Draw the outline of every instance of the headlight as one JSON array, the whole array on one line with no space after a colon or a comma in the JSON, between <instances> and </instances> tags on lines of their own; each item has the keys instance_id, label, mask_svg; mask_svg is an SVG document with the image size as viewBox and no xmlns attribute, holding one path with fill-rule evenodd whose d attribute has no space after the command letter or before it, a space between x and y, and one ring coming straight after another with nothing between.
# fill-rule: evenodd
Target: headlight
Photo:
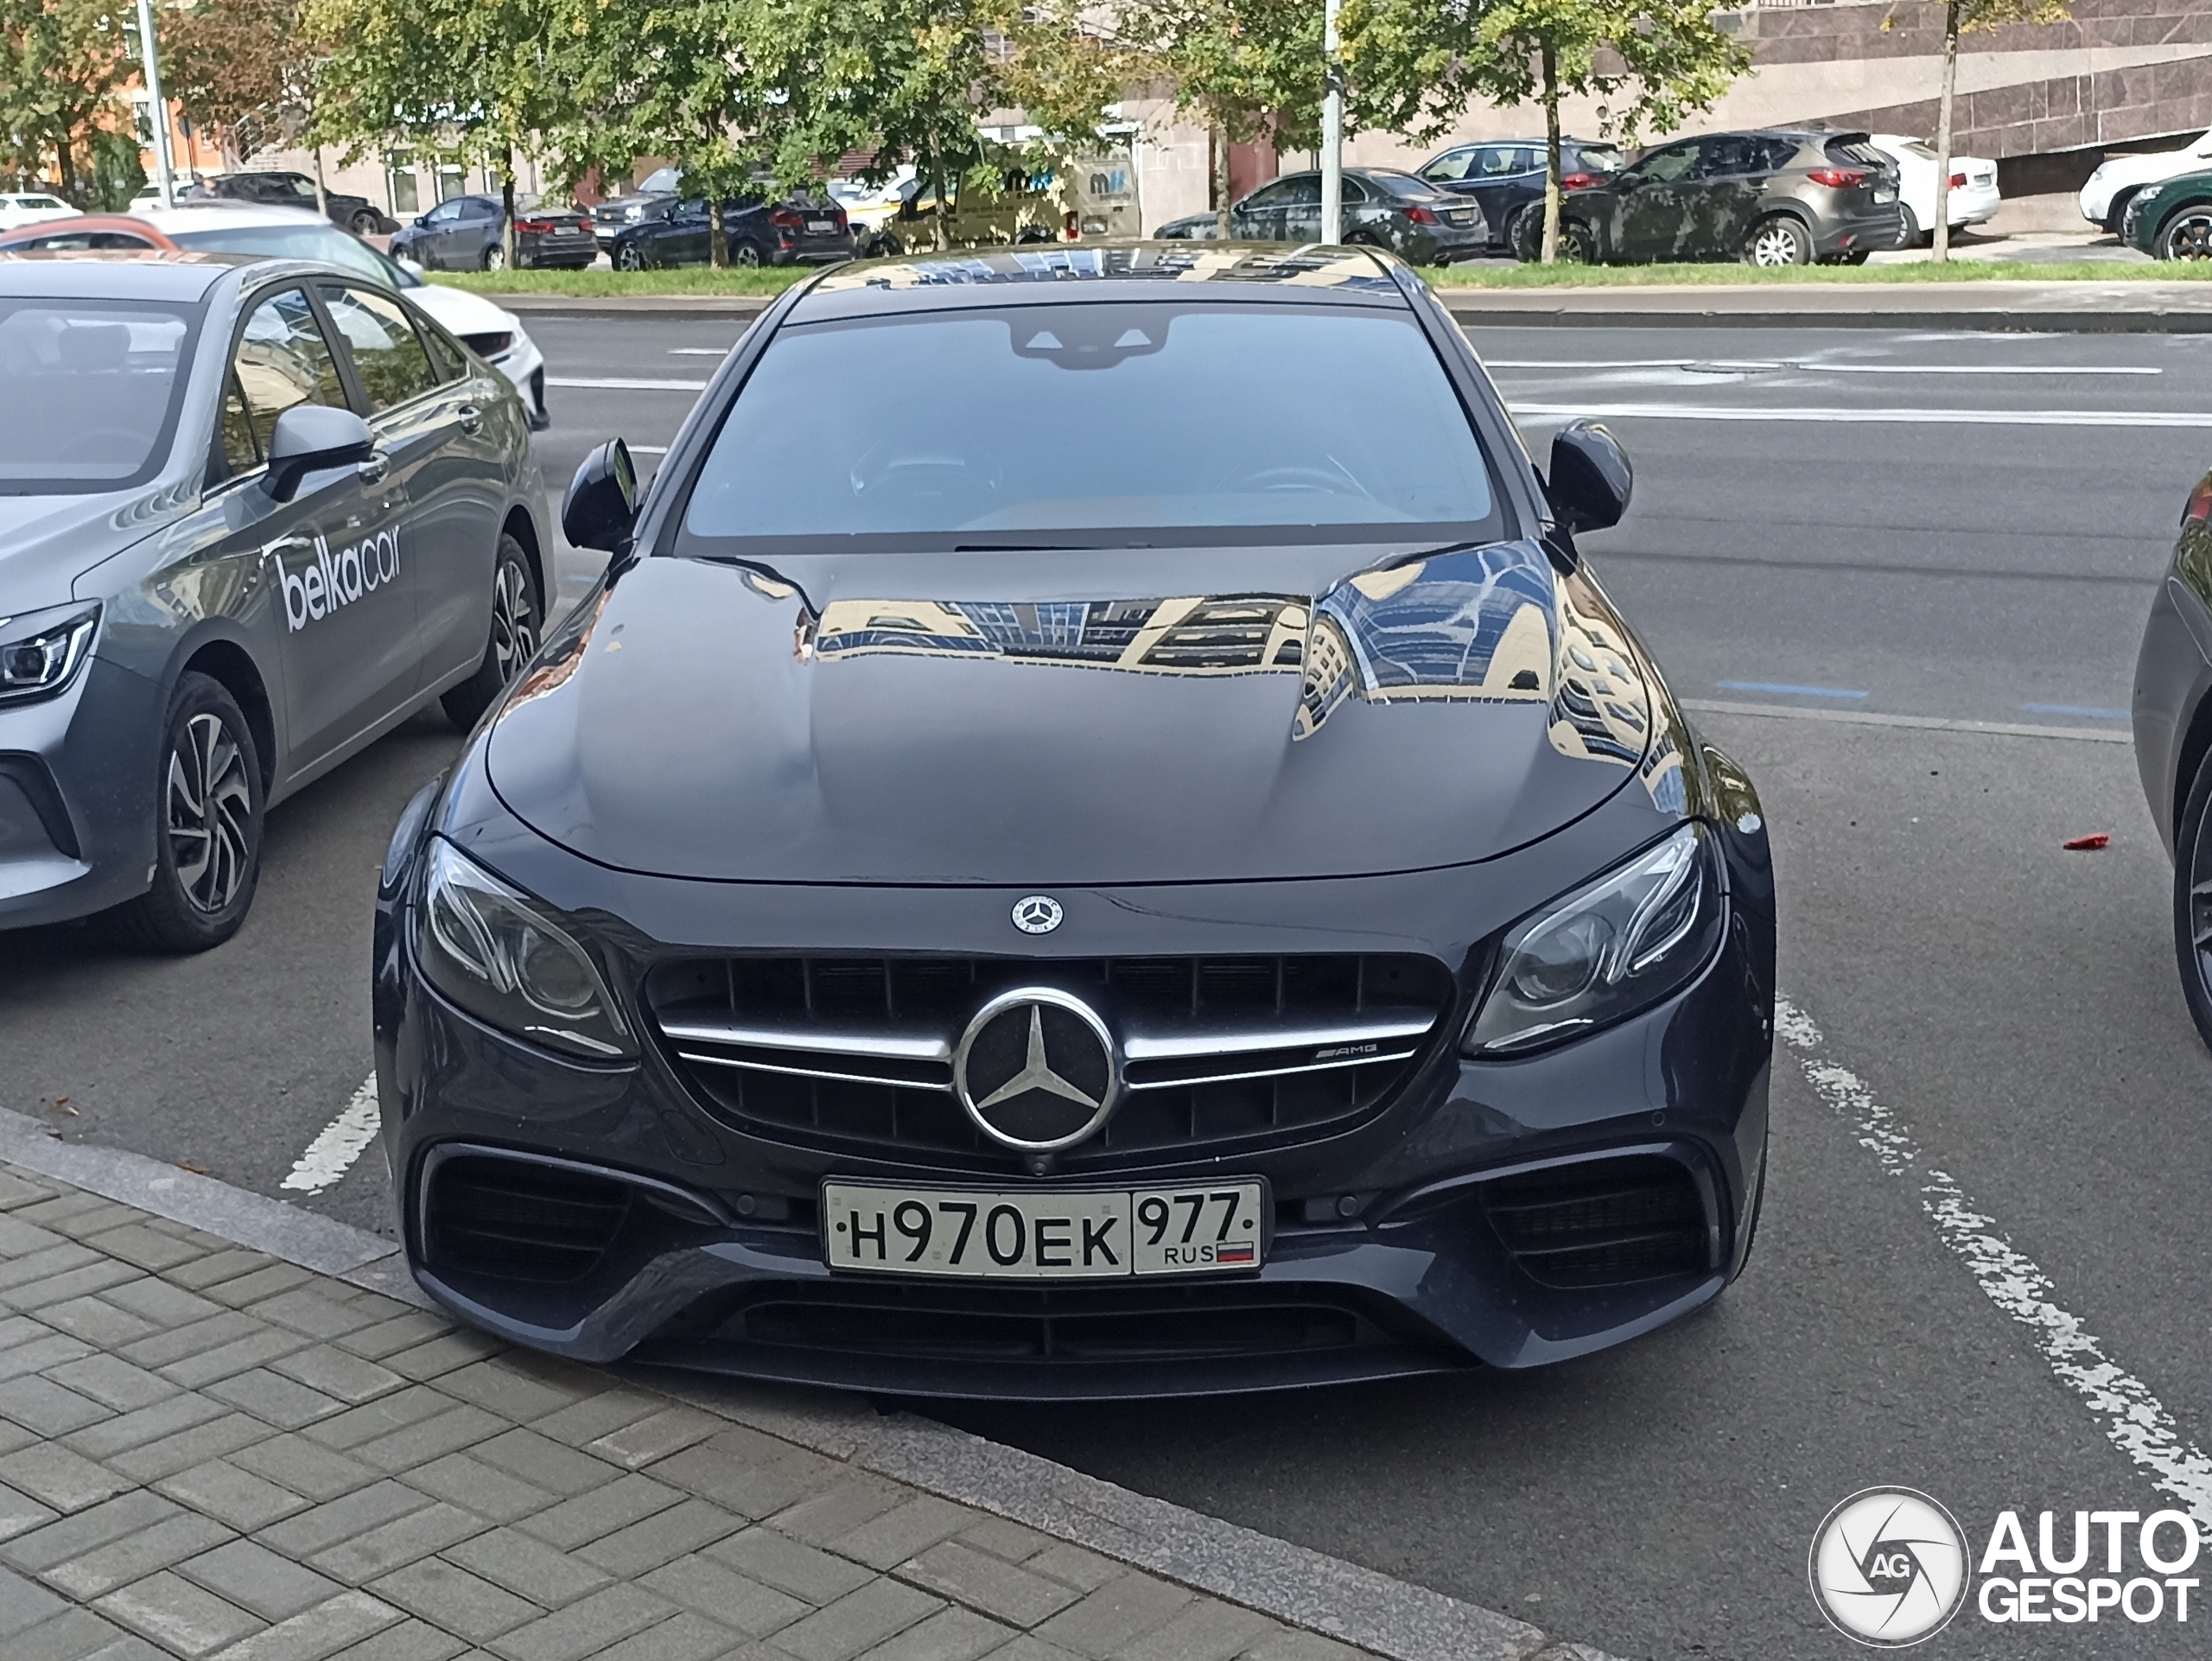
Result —
<instances>
[{"instance_id":1,"label":"headlight","mask_svg":"<svg viewBox=\"0 0 2212 1661\"><path fill-rule=\"evenodd\" d=\"M54 607L0 620L0 703L51 696L67 685L88 657L100 614L99 604Z\"/></svg>"},{"instance_id":2,"label":"headlight","mask_svg":"<svg viewBox=\"0 0 2212 1661\"><path fill-rule=\"evenodd\" d=\"M1717 856L1706 828L1694 822L1513 928L1507 937L1497 977L1467 1031L1461 1047L1471 1056L1519 1053L1573 1037L1626 1017L1675 991L1704 965L1719 937L1724 911Z\"/></svg>"},{"instance_id":3,"label":"headlight","mask_svg":"<svg viewBox=\"0 0 2212 1661\"><path fill-rule=\"evenodd\" d=\"M496 879L442 839L432 841L413 937L417 958L428 978L453 1002L488 1024L567 1053L602 1061L635 1056L637 1047L595 964L582 945L553 920L547 909Z\"/></svg>"}]
</instances>

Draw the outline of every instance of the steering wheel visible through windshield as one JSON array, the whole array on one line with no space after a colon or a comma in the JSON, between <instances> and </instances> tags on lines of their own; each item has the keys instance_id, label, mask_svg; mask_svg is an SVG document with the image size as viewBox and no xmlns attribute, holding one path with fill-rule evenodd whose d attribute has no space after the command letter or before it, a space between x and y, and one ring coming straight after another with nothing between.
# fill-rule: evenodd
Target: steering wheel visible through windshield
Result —
<instances>
[{"instance_id":1,"label":"steering wheel visible through windshield","mask_svg":"<svg viewBox=\"0 0 2212 1661\"><path fill-rule=\"evenodd\" d=\"M1022 306L788 326L772 342L738 395L696 480L683 526L690 538L855 547L854 538L891 538L900 547L1004 546L1011 543L1147 544L1179 532L1235 541L1496 537L1499 513L1483 447L1434 350L1413 319L1392 312L1309 305L1141 302Z\"/></svg>"}]
</instances>

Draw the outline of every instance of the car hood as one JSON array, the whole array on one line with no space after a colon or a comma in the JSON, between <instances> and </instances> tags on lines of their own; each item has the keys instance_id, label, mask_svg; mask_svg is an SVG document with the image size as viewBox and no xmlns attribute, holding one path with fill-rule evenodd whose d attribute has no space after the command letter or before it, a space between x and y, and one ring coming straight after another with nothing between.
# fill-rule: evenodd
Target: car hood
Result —
<instances>
[{"instance_id":1,"label":"car hood","mask_svg":"<svg viewBox=\"0 0 2212 1661\"><path fill-rule=\"evenodd\" d=\"M1681 779L1647 762L1656 690L1605 596L1584 576L1561 576L1533 544L1512 543L1346 568L1375 550L1300 550L1281 558L1067 554L849 558L777 570L673 557L646 558L572 617L519 684L488 736L487 773L504 803L539 834L591 860L631 871L718 881L1092 885L1359 875L1482 860L1531 842L1591 811L1634 777ZM1344 575L1315 582L1323 561Z\"/></svg>"},{"instance_id":2,"label":"car hood","mask_svg":"<svg viewBox=\"0 0 2212 1661\"><path fill-rule=\"evenodd\" d=\"M428 283L405 290L407 297L451 333L461 335L508 331L520 335L524 331L518 317L479 295L444 284Z\"/></svg>"},{"instance_id":3,"label":"car hood","mask_svg":"<svg viewBox=\"0 0 2212 1661\"><path fill-rule=\"evenodd\" d=\"M179 506L175 493L151 486L90 496L0 494L0 617L71 601L74 580L95 565L149 533Z\"/></svg>"}]
</instances>

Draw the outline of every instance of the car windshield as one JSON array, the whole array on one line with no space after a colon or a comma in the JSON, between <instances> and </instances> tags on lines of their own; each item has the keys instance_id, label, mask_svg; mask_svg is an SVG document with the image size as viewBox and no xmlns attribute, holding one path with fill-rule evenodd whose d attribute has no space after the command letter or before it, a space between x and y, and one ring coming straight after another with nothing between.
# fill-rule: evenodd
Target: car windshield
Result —
<instances>
[{"instance_id":1,"label":"car windshield","mask_svg":"<svg viewBox=\"0 0 2212 1661\"><path fill-rule=\"evenodd\" d=\"M197 308L115 302L41 299L0 300L0 494L81 494L122 488L144 482L160 469L175 429L198 318Z\"/></svg>"},{"instance_id":2,"label":"car windshield","mask_svg":"<svg viewBox=\"0 0 2212 1661\"><path fill-rule=\"evenodd\" d=\"M747 378L700 471L684 520L690 538L850 549L1028 545L1064 534L1081 546L1154 544L1164 531L1208 542L1496 537L1499 515L1483 447L1434 351L1414 319L1402 313L1309 306L1145 302L1032 306L810 324L782 329Z\"/></svg>"},{"instance_id":3,"label":"car windshield","mask_svg":"<svg viewBox=\"0 0 2212 1661\"><path fill-rule=\"evenodd\" d=\"M321 260L381 283L405 288L419 287L422 280L393 259L328 223L303 223L168 230L167 234L181 249Z\"/></svg>"},{"instance_id":4,"label":"car windshield","mask_svg":"<svg viewBox=\"0 0 2212 1661\"><path fill-rule=\"evenodd\" d=\"M1396 196L1417 200L1434 197L1439 194L1429 181L1410 173L1383 169L1367 169L1363 172L1363 177Z\"/></svg>"}]
</instances>

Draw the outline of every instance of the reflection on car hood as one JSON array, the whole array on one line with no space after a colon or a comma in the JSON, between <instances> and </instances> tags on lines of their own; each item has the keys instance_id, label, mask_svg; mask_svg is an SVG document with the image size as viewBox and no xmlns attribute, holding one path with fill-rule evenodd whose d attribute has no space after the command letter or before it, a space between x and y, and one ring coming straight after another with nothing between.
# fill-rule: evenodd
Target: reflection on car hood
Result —
<instances>
[{"instance_id":1,"label":"reflection on car hood","mask_svg":"<svg viewBox=\"0 0 2212 1661\"><path fill-rule=\"evenodd\" d=\"M1580 576L1561 577L1535 545L1516 542L1358 570L1319 591L1113 596L1116 559L1069 553L980 570L987 593L946 593L944 563L921 567L931 590L906 586L899 557L836 561L811 595L777 570L681 558L649 557L569 623L519 687L489 739L488 773L502 799L539 833L594 861L632 870L704 879L1061 885L1344 875L1449 865L1491 856L1556 830L1639 775L1663 806L1681 806L1679 758L1652 751L1653 695L1605 596Z\"/></svg>"},{"instance_id":2,"label":"reflection on car hood","mask_svg":"<svg viewBox=\"0 0 2212 1661\"><path fill-rule=\"evenodd\" d=\"M156 487L141 487L131 490L93 495L0 495L0 618L84 596L73 593L73 581L101 561L142 538L177 511L188 495Z\"/></svg>"}]
</instances>

